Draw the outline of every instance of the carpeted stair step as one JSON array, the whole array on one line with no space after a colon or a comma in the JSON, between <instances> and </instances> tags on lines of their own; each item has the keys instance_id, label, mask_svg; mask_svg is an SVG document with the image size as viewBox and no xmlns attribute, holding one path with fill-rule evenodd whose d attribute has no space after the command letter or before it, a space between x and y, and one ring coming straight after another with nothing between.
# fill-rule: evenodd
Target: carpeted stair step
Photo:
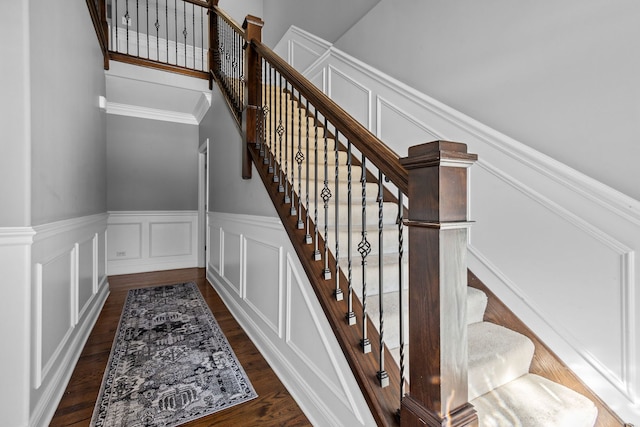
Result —
<instances>
[{"instance_id":1,"label":"carpeted stair step","mask_svg":"<svg viewBox=\"0 0 640 427\"><path fill-rule=\"evenodd\" d=\"M393 224L387 224L383 226L382 254L398 253L399 238L398 228ZM366 259L371 260L376 257L380 250L378 235L378 224L372 225L368 224L365 228L367 233L367 241L370 246L370 252ZM361 231L360 227L352 226L351 245L352 264L361 263L361 256L357 249L362 240ZM346 226L338 226L338 237L340 246L340 258L347 256L349 232ZM335 231L332 227L328 234L328 242L330 250L335 250ZM404 251L408 250L408 240L405 232L405 237L403 243ZM361 212L353 212L354 217ZM322 237L324 238L324 231L321 227Z\"/></svg>"},{"instance_id":2,"label":"carpeted stair step","mask_svg":"<svg viewBox=\"0 0 640 427\"><path fill-rule=\"evenodd\" d=\"M473 399L507 383L529 372L530 366L534 351L534 345L526 336L489 322L478 322L469 325L468 332L468 345L469 363L468 367L469 389L469 399Z\"/></svg>"},{"instance_id":3,"label":"carpeted stair step","mask_svg":"<svg viewBox=\"0 0 640 427\"><path fill-rule=\"evenodd\" d=\"M471 401L479 416L479 426L484 427L593 427L597 417L597 408L590 400L568 388L544 378L533 374L526 374L508 383Z\"/></svg>"},{"instance_id":4,"label":"carpeted stair step","mask_svg":"<svg viewBox=\"0 0 640 427\"><path fill-rule=\"evenodd\" d=\"M383 254L382 268L383 280L384 284L383 289L383 293L396 292L399 290L399 257L397 253L390 253L388 254ZM379 256L368 256L366 269L367 273L366 278L368 296L375 299L379 293ZM362 295L362 276L363 269L361 263L361 259L359 253L352 263L352 276L353 288L358 296ZM408 257L403 255L403 288L408 290ZM341 257L339 264L343 272L347 273L348 261Z\"/></svg>"},{"instance_id":5,"label":"carpeted stair step","mask_svg":"<svg viewBox=\"0 0 640 427\"><path fill-rule=\"evenodd\" d=\"M385 315L384 321L385 329L385 343L397 360L399 360L398 351L394 351L399 345L399 291L394 291L383 294L383 304ZM467 287L467 322L470 328L480 320L482 319L487 301L487 295L475 288ZM374 323L375 327L379 329L379 308L378 295L372 295L367 297L367 309L368 315ZM405 314L405 342L408 342L408 312L407 308L408 292L403 293L404 300ZM409 353L405 348L405 356ZM361 313L356 313L357 316L361 316Z\"/></svg>"}]
</instances>

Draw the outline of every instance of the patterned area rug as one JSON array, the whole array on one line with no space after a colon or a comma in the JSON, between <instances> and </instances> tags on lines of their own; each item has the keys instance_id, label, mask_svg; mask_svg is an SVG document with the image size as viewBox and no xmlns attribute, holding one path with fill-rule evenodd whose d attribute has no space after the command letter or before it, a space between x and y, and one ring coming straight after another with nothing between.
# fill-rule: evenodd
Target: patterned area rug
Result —
<instances>
[{"instance_id":1,"label":"patterned area rug","mask_svg":"<svg viewBox=\"0 0 640 427\"><path fill-rule=\"evenodd\" d=\"M247 401L258 396L194 282L175 285L129 290L90 426L141 426L177 426L186 422Z\"/></svg>"}]
</instances>

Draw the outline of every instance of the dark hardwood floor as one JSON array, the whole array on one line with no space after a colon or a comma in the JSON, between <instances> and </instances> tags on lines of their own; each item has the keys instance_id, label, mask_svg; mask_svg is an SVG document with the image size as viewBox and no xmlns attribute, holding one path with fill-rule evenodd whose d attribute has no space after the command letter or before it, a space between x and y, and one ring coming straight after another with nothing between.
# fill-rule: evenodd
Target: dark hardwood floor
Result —
<instances>
[{"instance_id":1,"label":"dark hardwood floor","mask_svg":"<svg viewBox=\"0 0 640 427\"><path fill-rule=\"evenodd\" d=\"M129 289L194 281L198 286L259 396L253 400L183 425L185 426L306 426L311 424L263 357L229 312L216 292L206 280L204 269L195 268L160 272L113 276L109 277L110 294L92 332L88 339L65 392L52 420L50 426L88 426L90 421L126 296Z\"/></svg>"}]
</instances>

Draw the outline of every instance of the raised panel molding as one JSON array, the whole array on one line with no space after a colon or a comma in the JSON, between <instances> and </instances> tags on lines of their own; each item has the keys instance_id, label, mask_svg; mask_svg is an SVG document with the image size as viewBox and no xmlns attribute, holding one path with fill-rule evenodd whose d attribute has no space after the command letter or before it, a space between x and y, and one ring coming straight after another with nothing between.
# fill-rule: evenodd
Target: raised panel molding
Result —
<instances>
[{"instance_id":1,"label":"raised panel molding","mask_svg":"<svg viewBox=\"0 0 640 427\"><path fill-rule=\"evenodd\" d=\"M376 136L384 141L401 141L409 146L419 144L433 140L441 139L440 133L411 115L398 106L379 95L376 98Z\"/></svg>"},{"instance_id":2,"label":"raised panel molding","mask_svg":"<svg viewBox=\"0 0 640 427\"><path fill-rule=\"evenodd\" d=\"M292 350L317 378L336 396L341 403L357 417L360 422L364 422L352 394L345 383L343 374L336 368L337 363L334 355L326 350L330 348L326 334L320 326L320 321L307 292L302 284L303 282L294 264L294 261L288 253L286 263L287 267L286 322L286 335L285 339L288 345ZM294 334L294 327L303 328L305 333L298 335ZM303 308L298 316L293 315L296 307ZM316 342L306 343L298 341L307 338ZM340 424L340 420L336 420L336 425ZM318 364L324 365L321 369Z\"/></svg>"},{"instance_id":3,"label":"raised panel molding","mask_svg":"<svg viewBox=\"0 0 640 427\"><path fill-rule=\"evenodd\" d=\"M282 248L254 238L243 236L243 254L242 258L243 296L246 302L255 312L280 338L283 334L282 329L283 310L282 303L283 296L282 263Z\"/></svg>"},{"instance_id":4,"label":"raised panel molding","mask_svg":"<svg viewBox=\"0 0 640 427\"><path fill-rule=\"evenodd\" d=\"M302 269L287 235L278 219L236 214L209 213L210 238L213 243L218 232L221 236L222 275L210 263L207 272L207 278L218 292L227 306L275 371L314 425L346 425L361 426L376 425L366 403L327 321L306 277L298 274ZM242 293L238 291L225 271L229 255L234 257L241 246ZM316 338L311 343L298 333L292 333L294 323ZM240 239L241 244L229 244L229 236L233 236L233 241ZM294 318L296 313L303 314Z\"/></svg>"},{"instance_id":5,"label":"raised panel molding","mask_svg":"<svg viewBox=\"0 0 640 427\"><path fill-rule=\"evenodd\" d=\"M327 73L327 95L334 100L351 115L362 123L367 129L371 129L372 105L372 94L371 90L334 65L329 65ZM350 87L354 89L350 94L346 89ZM344 88L339 86L340 83L344 84ZM354 101L359 101L359 103L354 103Z\"/></svg>"},{"instance_id":6,"label":"raised panel molding","mask_svg":"<svg viewBox=\"0 0 640 427\"><path fill-rule=\"evenodd\" d=\"M107 269L110 274L126 274L162 270L196 267L198 262L198 244L205 244L197 233L198 227L198 211L116 211L109 213L108 226L108 244Z\"/></svg>"},{"instance_id":7,"label":"raised panel molding","mask_svg":"<svg viewBox=\"0 0 640 427\"><path fill-rule=\"evenodd\" d=\"M47 425L55 410L86 340L108 295L105 273L101 278L98 260L105 255L104 245L100 246L100 235L106 244L107 214L99 214L36 226L31 253L32 276L31 281L31 321L30 338L31 344L30 425Z\"/></svg>"},{"instance_id":8,"label":"raised panel molding","mask_svg":"<svg viewBox=\"0 0 640 427\"><path fill-rule=\"evenodd\" d=\"M221 267L222 277L227 283L236 293L239 297L244 298L243 284L241 274L243 270L242 265L242 235L227 231L221 227Z\"/></svg>"}]
</instances>

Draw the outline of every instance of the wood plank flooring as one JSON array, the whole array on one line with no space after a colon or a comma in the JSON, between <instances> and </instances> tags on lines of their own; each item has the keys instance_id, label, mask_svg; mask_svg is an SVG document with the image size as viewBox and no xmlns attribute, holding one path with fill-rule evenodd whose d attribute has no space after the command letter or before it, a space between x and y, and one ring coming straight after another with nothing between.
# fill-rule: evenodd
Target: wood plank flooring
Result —
<instances>
[{"instance_id":1,"label":"wood plank flooring","mask_svg":"<svg viewBox=\"0 0 640 427\"><path fill-rule=\"evenodd\" d=\"M51 422L50 426L88 426L90 421L126 296L129 289L194 281L198 286L259 396L257 399L216 413L188 423L183 426L306 426L311 425L297 404L257 349L232 316L216 292L206 280L204 269L193 268L160 272L115 276L109 278L110 294L92 332L88 339L68 385Z\"/></svg>"}]
</instances>

